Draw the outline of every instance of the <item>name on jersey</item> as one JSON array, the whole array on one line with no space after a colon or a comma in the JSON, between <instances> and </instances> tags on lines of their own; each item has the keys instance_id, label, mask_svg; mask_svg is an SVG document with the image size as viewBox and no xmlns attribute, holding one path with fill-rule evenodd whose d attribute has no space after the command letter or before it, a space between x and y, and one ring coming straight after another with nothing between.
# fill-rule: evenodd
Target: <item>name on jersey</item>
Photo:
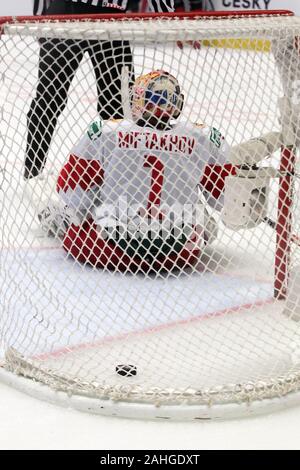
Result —
<instances>
[{"instance_id":1,"label":"name on jersey","mask_svg":"<svg viewBox=\"0 0 300 470\"><path fill-rule=\"evenodd\" d=\"M135 132L118 132L118 143L120 148L135 149L142 149L157 150L176 153L182 153L186 155L191 155L193 152L196 145L196 141L193 137L165 134L160 135L155 133L146 133L144 134L137 131Z\"/></svg>"}]
</instances>

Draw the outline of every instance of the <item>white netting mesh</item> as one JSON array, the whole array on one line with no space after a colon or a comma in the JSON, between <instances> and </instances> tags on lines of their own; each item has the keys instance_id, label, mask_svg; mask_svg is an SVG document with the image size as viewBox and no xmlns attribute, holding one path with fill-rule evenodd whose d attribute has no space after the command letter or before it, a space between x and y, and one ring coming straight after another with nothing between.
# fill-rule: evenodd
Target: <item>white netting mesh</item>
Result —
<instances>
[{"instance_id":1,"label":"white netting mesh","mask_svg":"<svg viewBox=\"0 0 300 470\"><path fill-rule=\"evenodd\" d=\"M300 388L299 263L299 188L296 156L299 136L300 20L289 15L226 18L160 19L109 21L21 21L4 24L0 41L1 105L0 216L1 281L0 354L5 370L47 384L51 389L94 398L159 405L208 405L247 402L284 396ZM147 77L132 89L134 79L160 69L178 79L181 92L167 74ZM170 122L180 103L180 93L185 94L182 115ZM131 117L130 101L138 105L140 120ZM131 375L125 377L116 372L118 365L126 371Z\"/></svg>"}]
</instances>

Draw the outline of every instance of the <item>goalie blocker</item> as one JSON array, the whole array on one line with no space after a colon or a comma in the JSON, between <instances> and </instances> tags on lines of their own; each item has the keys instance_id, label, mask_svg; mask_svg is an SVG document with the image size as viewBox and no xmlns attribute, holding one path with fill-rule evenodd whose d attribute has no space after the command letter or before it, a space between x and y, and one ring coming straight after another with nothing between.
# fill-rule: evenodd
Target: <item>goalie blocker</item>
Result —
<instances>
[{"instance_id":1,"label":"goalie blocker","mask_svg":"<svg viewBox=\"0 0 300 470\"><path fill-rule=\"evenodd\" d=\"M224 208L222 212L222 220L224 224L233 230L237 230L245 228L253 228L263 222L267 221L270 178L286 176L281 172L271 168L259 168L255 166L265 158L273 155L276 151L280 149L283 143L287 149L291 149L292 153L299 145L299 135L296 133L300 123L300 106L296 104L289 98L285 96L279 100L280 122L282 128L281 132L271 132L259 138L248 141L232 148L230 155L230 160L232 164L236 166L235 176L229 176L224 184Z\"/></svg>"}]
</instances>

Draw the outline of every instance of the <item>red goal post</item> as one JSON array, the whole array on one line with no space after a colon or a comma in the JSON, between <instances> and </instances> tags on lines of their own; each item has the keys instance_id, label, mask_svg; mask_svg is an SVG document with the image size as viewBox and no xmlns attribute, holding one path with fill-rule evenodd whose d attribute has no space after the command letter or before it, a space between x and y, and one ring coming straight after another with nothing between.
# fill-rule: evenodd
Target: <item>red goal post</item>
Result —
<instances>
[{"instance_id":1,"label":"red goal post","mask_svg":"<svg viewBox=\"0 0 300 470\"><path fill-rule=\"evenodd\" d=\"M4 119L4 161L0 203L4 222L0 226L3 269L0 285L4 294L1 306L0 339L3 351L3 366L0 370L1 379L31 393L75 407L104 413L131 416L190 418L242 415L299 401L300 368L296 358L300 354L299 329L300 301L295 293L300 283L298 273L299 253L292 243L292 235L299 230L298 215L299 189L295 180L298 150L281 135L281 149L263 160L264 169L277 171L275 178L270 178L268 217L275 221L275 230L263 223L250 229L230 231L217 213L218 236L211 246L203 247L203 255L197 264L176 272L142 274L112 273L107 269L89 268L75 259L74 267L64 253L61 240L51 240L37 232L37 207L42 208L56 196L56 181L47 176L28 183L22 182L22 169L27 130L26 118L30 102L35 96L38 72L38 38L92 41L128 41L132 50L136 74L141 75L157 68L169 71L178 78L186 98L181 122L203 122L219 128L232 148L273 131L282 132L277 101L284 95L292 99L293 83L300 79L300 61L291 45L300 32L300 21L289 10L267 11L108 15L89 15L0 18L0 55L3 59L0 70L4 84L2 100ZM88 57L84 56L56 129L49 152L45 175L59 173L72 147L97 113L94 75ZM271 41L270 52L213 46L213 40ZM127 380L115 374L122 364L126 370L131 363L136 374ZM206 41L201 50L195 50L187 44L194 40ZM177 46L177 41L187 42L182 51ZM292 124L297 131L299 124L296 119ZM88 285L90 297L82 289Z\"/></svg>"}]
</instances>

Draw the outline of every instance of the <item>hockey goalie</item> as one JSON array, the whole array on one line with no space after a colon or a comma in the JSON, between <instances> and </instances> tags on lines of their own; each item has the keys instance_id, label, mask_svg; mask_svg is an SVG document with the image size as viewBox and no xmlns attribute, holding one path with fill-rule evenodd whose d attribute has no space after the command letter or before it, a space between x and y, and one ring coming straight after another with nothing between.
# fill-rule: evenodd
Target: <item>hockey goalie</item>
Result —
<instances>
[{"instance_id":1,"label":"hockey goalie","mask_svg":"<svg viewBox=\"0 0 300 470\"><path fill-rule=\"evenodd\" d=\"M50 206L39 214L40 223L49 236L62 238L64 249L78 262L101 268L123 271L158 271L192 267L197 264L205 247L213 243L217 236L217 224L214 213L220 213L224 224L233 230L250 229L263 222L267 211L269 176L259 170L256 165L280 146L280 134L275 132L231 148L217 129L179 119L184 105L184 98L179 84L175 77L164 71L154 71L137 79L132 90L131 103L132 118L119 121L97 121L91 124L87 132L72 150L68 161L62 169L57 182L57 191L61 204Z\"/></svg>"}]
</instances>

